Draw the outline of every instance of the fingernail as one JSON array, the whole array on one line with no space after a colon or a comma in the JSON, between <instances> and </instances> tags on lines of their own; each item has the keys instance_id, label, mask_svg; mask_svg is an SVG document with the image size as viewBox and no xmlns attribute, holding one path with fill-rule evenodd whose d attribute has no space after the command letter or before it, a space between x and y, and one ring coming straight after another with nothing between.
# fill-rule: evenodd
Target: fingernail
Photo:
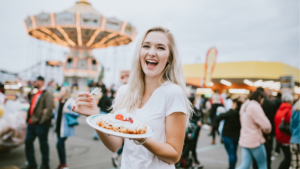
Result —
<instances>
[{"instance_id":1,"label":"fingernail","mask_svg":"<svg viewBox=\"0 0 300 169\"><path fill-rule=\"evenodd\" d=\"M90 100L93 100L95 98L91 97Z\"/></svg>"},{"instance_id":2,"label":"fingernail","mask_svg":"<svg viewBox=\"0 0 300 169\"><path fill-rule=\"evenodd\" d=\"M89 103L89 105L93 105L93 103Z\"/></svg>"}]
</instances>

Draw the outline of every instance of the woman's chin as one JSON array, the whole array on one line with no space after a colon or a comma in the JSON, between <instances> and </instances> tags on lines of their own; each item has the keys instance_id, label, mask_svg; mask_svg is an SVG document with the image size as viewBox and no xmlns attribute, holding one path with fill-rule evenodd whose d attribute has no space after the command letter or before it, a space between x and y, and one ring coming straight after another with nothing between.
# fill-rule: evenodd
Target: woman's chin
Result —
<instances>
[{"instance_id":1,"label":"woman's chin","mask_svg":"<svg viewBox=\"0 0 300 169\"><path fill-rule=\"evenodd\" d=\"M144 71L146 77L150 77L153 78L158 76L160 74L158 73L155 71L156 72L152 71Z\"/></svg>"}]
</instances>

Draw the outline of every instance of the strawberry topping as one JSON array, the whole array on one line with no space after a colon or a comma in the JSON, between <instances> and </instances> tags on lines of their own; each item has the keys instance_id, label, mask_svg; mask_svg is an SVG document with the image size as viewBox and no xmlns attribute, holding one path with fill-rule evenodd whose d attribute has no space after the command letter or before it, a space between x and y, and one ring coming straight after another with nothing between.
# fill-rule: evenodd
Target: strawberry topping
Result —
<instances>
[{"instance_id":1,"label":"strawberry topping","mask_svg":"<svg viewBox=\"0 0 300 169\"><path fill-rule=\"evenodd\" d=\"M124 120L124 118L122 114L117 114L115 117L115 119L122 121L127 121L131 123L133 123L133 122L132 118L128 117L130 118Z\"/></svg>"},{"instance_id":2,"label":"strawberry topping","mask_svg":"<svg viewBox=\"0 0 300 169\"><path fill-rule=\"evenodd\" d=\"M115 119L119 120L124 121L123 116L122 114L119 114L115 116Z\"/></svg>"},{"instance_id":3,"label":"strawberry topping","mask_svg":"<svg viewBox=\"0 0 300 169\"><path fill-rule=\"evenodd\" d=\"M128 122L133 123L133 120L129 117L127 121L130 121Z\"/></svg>"}]
</instances>

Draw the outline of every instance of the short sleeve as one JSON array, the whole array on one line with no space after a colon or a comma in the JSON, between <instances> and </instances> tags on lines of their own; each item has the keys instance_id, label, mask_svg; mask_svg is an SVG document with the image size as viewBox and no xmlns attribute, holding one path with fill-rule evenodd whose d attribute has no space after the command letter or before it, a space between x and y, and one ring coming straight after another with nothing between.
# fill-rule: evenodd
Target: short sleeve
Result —
<instances>
[{"instance_id":1,"label":"short sleeve","mask_svg":"<svg viewBox=\"0 0 300 169\"><path fill-rule=\"evenodd\" d=\"M117 89L116 98L117 100L118 97L126 92L128 86L127 85L123 85L121 86Z\"/></svg>"},{"instance_id":2,"label":"short sleeve","mask_svg":"<svg viewBox=\"0 0 300 169\"><path fill-rule=\"evenodd\" d=\"M180 86L174 85L172 84L171 86L167 86L166 97L166 116L168 116L173 113L176 112L181 112L185 114L187 114L187 108L185 98L185 96Z\"/></svg>"}]
</instances>

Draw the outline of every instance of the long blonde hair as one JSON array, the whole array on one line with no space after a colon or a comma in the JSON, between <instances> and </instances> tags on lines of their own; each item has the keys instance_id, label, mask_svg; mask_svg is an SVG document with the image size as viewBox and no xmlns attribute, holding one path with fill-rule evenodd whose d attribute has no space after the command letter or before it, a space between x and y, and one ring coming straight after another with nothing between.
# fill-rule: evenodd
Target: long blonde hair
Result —
<instances>
[{"instance_id":1,"label":"long blonde hair","mask_svg":"<svg viewBox=\"0 0 300 169\"><path fill-rule=\"evenodd\" d=\"M144 93L145 88L145 84L144 79L145 75L142 69L140 62L140 52L143 42L147 35L151 32L160 32L164 33L167 37L169 41L168 45L170 50L169 62L163 71L159 78L159 82L163 81L169 81L178 85L181 87L186 97L185 98L187 113L186 124L189 125L189 119L190 115L193 111L192 105L189 101L187 97L186 88L185 78L183 72L181 62L175 41L174 37L169 30L161 27L155 27L148 30L141 39L137 42L137 46L136 46L132 63L132 67L129 79L128 80L128 87L127 91L114 101L113 108L112 112L125 108L128 112L132 112L138 107L141 102L142 97Z\"/></svg>"}]
</instances>

